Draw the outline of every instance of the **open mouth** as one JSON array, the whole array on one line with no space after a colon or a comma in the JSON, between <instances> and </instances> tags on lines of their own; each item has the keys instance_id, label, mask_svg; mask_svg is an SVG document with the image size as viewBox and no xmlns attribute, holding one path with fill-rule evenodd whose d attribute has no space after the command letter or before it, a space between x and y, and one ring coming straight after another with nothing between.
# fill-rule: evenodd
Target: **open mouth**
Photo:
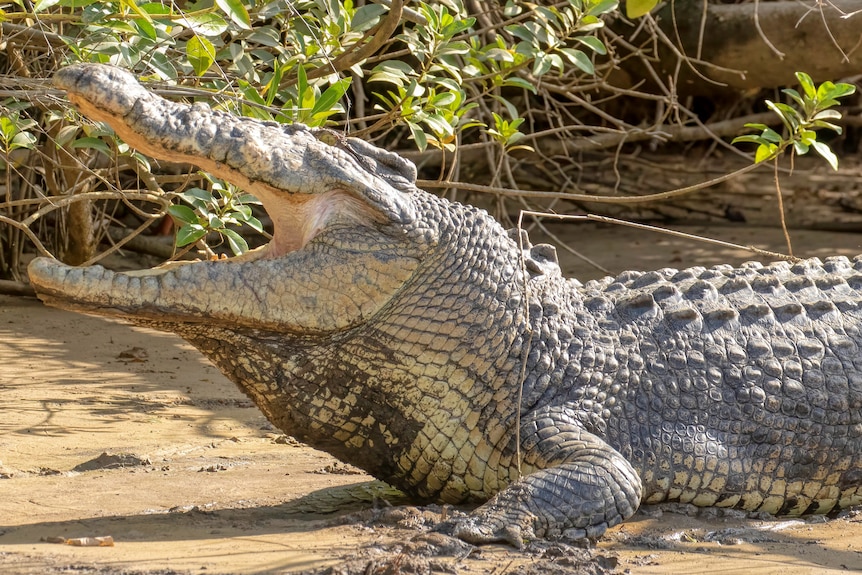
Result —
<instances>
[{"instance_id":1,"label":"open mouth","mask_svg":"<svg viewBox=\"0 0 862 575\"><path fill-rule=\"evenodd\" d=\"M277 257L302 248L334 219L353 219L359 222L381 222L386 218L365 198L357 197L357 193L375 185L372 177L362 178L363 171L340 172L331 168L347 160L345 150L320 144L313 132L302 127L286 126L239 118L212 110L203 104L183 105L165 100L141 87L128 72L108 66L81 65L63 68L55 77L55 83L66 90L70 101L88 118L108 123L122 139L137 150L154 158L174 162L186 162L234 184L261 200L274 225L274 236L267 249L251 257ZM318 179L309 176L312 171L318 171Z\"/></svg>"},{"instance_id":2,"label":"open mouth","mask_svg":"<svg viewBox=\"0 0 862 575\"><path fill-rule=\"evenodd\" d=\"M74 268L40 257L30 265L30 279L42 299L59 306L106 315L120 315L143 321L206 322L281 330L324 331L343 328L374 313L388 295L416 266L415 258L401 256L399 251L387 252L388 241L368 242L368 251L358 262L351 259L363 251L363 233L380 238L397 228L396 236L416 218L410 196L416 169L397 156L351 139L335 138L337 146L320 141L319 134L330 134L298 125L283 125L232 116L199 104L187 105L168 101L144 89L130 73L111 66L84 64L63 68L54 81L86 117L108 123L124 141L142 153L158 159L192 164L259 198L274 224L273 239L265 246L238 257L199 264L170 266L134 273L114 273L100 267ZM326 234L326 241L313 241Z\"/></svg>"}]
</instances>

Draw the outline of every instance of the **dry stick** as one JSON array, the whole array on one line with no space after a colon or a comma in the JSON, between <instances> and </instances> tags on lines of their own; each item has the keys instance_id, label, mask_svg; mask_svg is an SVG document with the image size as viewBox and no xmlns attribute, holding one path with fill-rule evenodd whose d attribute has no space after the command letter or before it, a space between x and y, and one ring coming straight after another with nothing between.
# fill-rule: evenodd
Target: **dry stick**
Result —
<instances>
[{"instance_id":1,"label":"dry stick","mask_svg":"<svg viewBox=\"0 0 862 575\"><path fill-rule=\"evenodd\" d=\"M44 256L56 259L52 253L45 248L36 234L30 230L28 226L16 220L0 215L0 223L4 223L21 230L33 243L40 254Z\"/></svg>"},{"instance_id":2,"label":"dry stick","mask_svg":"<svg viewBox=\"0 0 862 575\"><path fill-rule=\"evenodd\" d=\"M584 262L598 270L611 276L612 272L592 259L573 248L551 231L537 219L536 224L541 231L553 240L556 244Z\"/></svg>"},{"instance_id":3,"label":"dry stick","mask_svg":"<svg viewBox=\"0 0 862 575\"><path fill-rule=\"evenodd\" d=\"M51 252L46 249L35 233L30 230L30 226L38 219L50 212L75 202L79 201L97 199L118 199L118 192L87 192L55 200L51 200L49 204L39 209L21 222L0 215L0 223L6 223L23 231L33 243L40 254L53 259L57 259ZM127 192L121 195L126 199L139 199L161 204L165 207L167 199L151 193L133 192ZM100 254L84 264L89 265L93 260L97 261L105 254ZM121 246L124 241L115 247L110 248L106 253L110 253ZM152 222L146 222L147 226Z\"/></svg>"},{"instance_id":4,"label":"dry stick","mask_svg":"<svg viewBox=\"0 0 862 575\"><path fill-rule=\"evenodd\" d=\"M416 185L420 187L437 188L445 188L452 187L472 191L497 194L502 196L521 197L556 198L578 201L614 204L631 204L666 199L683 195L722 183L730 179L749 172L760 167L762 163L754 163L735 171L712 179L707 181L674 190L641 196L612 197L562 192L554 192L530 190L521 190L458 182L430 180L417 180Z\"/></svg>"},{"instance_id":5,"label":"dry stick","mask_svg":"<svg viewBox=\"0 0 862 575\"><path fill-rule=\"evenodd\" d=\"M850 60L848 56L841 47L834 36L829 26L824 13L822 4L818 3L818 10L825 29L830 39L837 50L841 53L842 57L842 62L849 62Z\"/></svg>"},{"instance_id":6,"label":"dry stick","mask_svg":"<svg viewBox=\"0 0 862 575\"><path fill-rule=\"evenodd\" d=\"M743 245L705 237L660 227L632 222L604 216L592 214L579 215L551 214L544 212L522 211L521 214L564 221L571 220L579 221L584 220L625 226L637 229L661 233L671 236L700 241L718 246L749 251L756 254L778 259L796 262L802 259L794 256L766 250L749 245Z\"/></svg>"},{"instance_id":7,"label":"dry stick","mask_svg":"<svg viewBox=\"0 0 862 575\"><path fill-rule=\"evenodd\" d=\"M790 235L786 224L785 213L779 178L778 165L778 156L774 160L774 180L776 191L780 222L787 246L789 255L793 255Z\"/></svg>"},{"instance_id":8,"label":"dry stick","mask_svg":"<svg viewBox=\"0 0 862 575\"><path fill-rule=\"evenodd\" d=\"M149 215L150 219L144 222L131 233L118 241L116 241L106 250L94 256L80 265L83 267L92 265L118 250L122 248L127 243L139 235L148 227L153 223L153 219L163 216L165 214L163 213Z\"/></svg>"},{"instance_id":9,"label":"dry stick","mask_svg":"<svg viewBox=\"0 0 862 575\"><path fill-rule=\"evenodd\" d=\"M36 297L36 291L29 285L21 282L10 280L0 280L0 294L4 295L24 297Z\"/></svg>"},{"instance_id":10,"label":"dry stick","mask_svg":"<svg viewBox=\"0 0 862 575\"><path fill-rule=\"evenodd\" d=\"M676 17L676 11L675 0L671 0L671 17L675 36L679 46L678 50L670 40L659 28L657 23L653 20L654 30L660 37L666 40L666 44L671 50L675 52L678 58L678 65L684 62L692 72L706 82L712 84L719 86L726 86L725 83L713 80L698 70L692 63L694 60L688 57L685 53L685 48L683 43L679 34L679 29ZM674 76L675 80L679 72L677 67L677 72ZM700 40L699 38L698 53L700 52Z\"/></svg>"},{"instance_id":11,"label":"dry stick","mask_svg":"<svg viewBox=\"0 0 862 575\"><path fill-rule=\"evenodd\" d=\"M702 58L703 41L705 34L705 29L708 18L708 13L709 5L708 0L702 0L702 11L698 35L698 43L696 57L699 60L703 59Z\"/></svg>"},{"instance_id":12,"label":"dry stick","mask_svg":"<svg viewBox=\"0 0 862 575\"><path fill-rule=\"evenodd\" d=\"M546 135L565 130L577 131L590 130L605 132L588 137L577 139L558 140L540 143L547 154L561 154L596 151L618 146L622 143L632 143L657 139L678 141L693 141L724 136L734 136L748 123L778 124L780 120L771 112L763 112L737 118L692 126L663 125L650 129L635 128L627 132L606 128L597 128L589 126L568 126L548 131L548 133L527 134L524 140L537 140ZM431 163L436 165L437 159L446 156L443 151L436 149L423 152L412 150L398 150L403 156L417 163ZM462 153L478 150L488 145L484 143L463 144L458 150ZM854 118L843 118L845 124L854 124ZM470 155L464 160L468 161L475 156ZM731 147L736 153L740 151Z\"/></svg>"},{"instance_id":13,"label":"dry stick","mask_svg":"<svg viewBox=\"0 0 862 575\"><path fill-rule=\"evenodd\" d=\"M143 200L161 204L166 207L169 202L167 198L152 193L144 192L123 192L123 193L103 191L104 192L87 192L70 196L55 200L51 199L49 204L41 208L19 223L23 226L28 227L41 217L57 209L78 201L88 200L113 199Z\"/></svg>"},{"instance_id":14,"label":"dry stick","mask_svg":"<svg viewBox=\"0 0 862 575\"><path fill-rule=\"evenodd\" d=\"M522 229L523 216L525 212L522 210L519 215L517 226L518 235L519 257L523 282L524 303L522 308L525 318L525 326L526 338L522 352L522 360L519 375L519 384L516 404L515 439L515 454L517 475L520 480L522 475L521 466L520 428L521 424L521 407L528 360L532 344L533 330L530 322L529 303L529 283L525 260Z\"/></svg>"},{"instance_id":15,"label":"dry stick","mask_svg":"<svg viewBox=\"0 0 862 575\"><path fill-rule=\"evenodd\" d=\"M782 60L783 60L786 54L782 52L775 47L762 29L759 19L759 0L755 0L754 4L754 21L756 29L761 38L772 51Z\"/></svg>"}]
</instances>

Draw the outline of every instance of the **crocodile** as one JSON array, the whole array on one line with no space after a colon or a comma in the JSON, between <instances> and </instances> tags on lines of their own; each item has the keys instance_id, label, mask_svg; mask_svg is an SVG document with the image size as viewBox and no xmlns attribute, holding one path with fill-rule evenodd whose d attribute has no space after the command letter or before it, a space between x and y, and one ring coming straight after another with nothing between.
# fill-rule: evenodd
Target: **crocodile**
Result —
<instances>
[{"instance_id":1,"label":"crocodile","mask_svg":"<svg viewBox=\"0 0 862 575\"><path fill-rule=\"evenodd\" d=\"M788 515L827 513L862 502L862 257L632 272L584 283L563 276L552 247L507 231L484 210L444 199L417 188L415 166L398 155L332 131L235 117L204 105L170 102L144 88L129 72L103 65L74 65L57 72L55 82L86 117L109 123L120 137L142 153L165 161L191 163L259 197L274 224L270 243L240 257L117 274L98 266L75 268L49 258L35 258L28 268L32 284L45 303L173 332L191 343L238 385L277 428L400 489L415 500L477 505L449 526L453 534L473 544L500 541L516 545L539 538L594 538L633 515L640 504L670 501Z\"/></svg>"}]
</instances>

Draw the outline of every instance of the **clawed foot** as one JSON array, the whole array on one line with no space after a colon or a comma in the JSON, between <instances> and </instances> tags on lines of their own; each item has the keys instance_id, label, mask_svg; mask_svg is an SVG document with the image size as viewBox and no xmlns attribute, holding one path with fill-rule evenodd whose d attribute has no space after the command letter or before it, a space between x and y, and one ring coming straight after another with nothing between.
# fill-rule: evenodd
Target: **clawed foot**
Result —
<instances>
[{"instance_id":1,"label":"clawed foot","mask_svg":"<svg viewBox=\"0 0 862 575\"><path fill-rule=\"evenodd\" d=\"M519 524L512 522L504 523L494 518L483 517L481 513L474 513L470 515L442 522L435 527L434 531L444 533L475 545L495 543L504 543L521 550L529 543L537 539L531 520L523 521ZM569 528L555 534L545 532L541 537L564 542L581 547L587 546L605 531L606 526L593 526L589 528Z\"/></svg>"},{"instance_id":2,"label":"clawed foot","mask_svg":"<svg viewBox=\"0 0 862 575\"><path fill-rule=\"evenodd\" d=\"M464 541L474 544L485 544L499 542L507 543L518 549L522 549L526 539L531 539L531 537L525 537L522 528L516 525L508 525L500 527L492 527L475 516L469 516L456 522L452 531L452 535Z\"/></svg>"}]
</instances>

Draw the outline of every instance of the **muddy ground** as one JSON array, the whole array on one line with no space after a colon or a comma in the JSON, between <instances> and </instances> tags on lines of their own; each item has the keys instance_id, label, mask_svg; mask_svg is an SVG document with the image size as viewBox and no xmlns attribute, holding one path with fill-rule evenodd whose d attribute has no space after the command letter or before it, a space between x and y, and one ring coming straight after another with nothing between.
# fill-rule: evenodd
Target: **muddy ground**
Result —
<instances>
[{"instance_id":1,"label":"muddy ground","mask_svg":"<svg viewBox=\"0 0 862 575\"><path fill-rule=\"evenodd\" d=\"M189 346L174 336L42 307L36 300L0 296L0 574L98 574L369 573L485 573L490 574L657 573L825 573L862 570L862 513L850 511L834 519L777 519L694 511L686 507L646 508L589 549L557 543L539 543L520 551L498 544L476 548L428 530L433 524L462 510L409 506L393 492L360 472L278 433L236 389ZM751 255L629 230L581 225L562 231L571 244L613 271L742 261ZM795 232L794 250L804 256L862 253L862 235ZM769 230L718 228L707 233L741 243L780 249L780 234ZM53 541L111 536L114 546L81 547ZM600 275L565 256L565 272L583 278Z\"/></svg>"}]
</instances>

